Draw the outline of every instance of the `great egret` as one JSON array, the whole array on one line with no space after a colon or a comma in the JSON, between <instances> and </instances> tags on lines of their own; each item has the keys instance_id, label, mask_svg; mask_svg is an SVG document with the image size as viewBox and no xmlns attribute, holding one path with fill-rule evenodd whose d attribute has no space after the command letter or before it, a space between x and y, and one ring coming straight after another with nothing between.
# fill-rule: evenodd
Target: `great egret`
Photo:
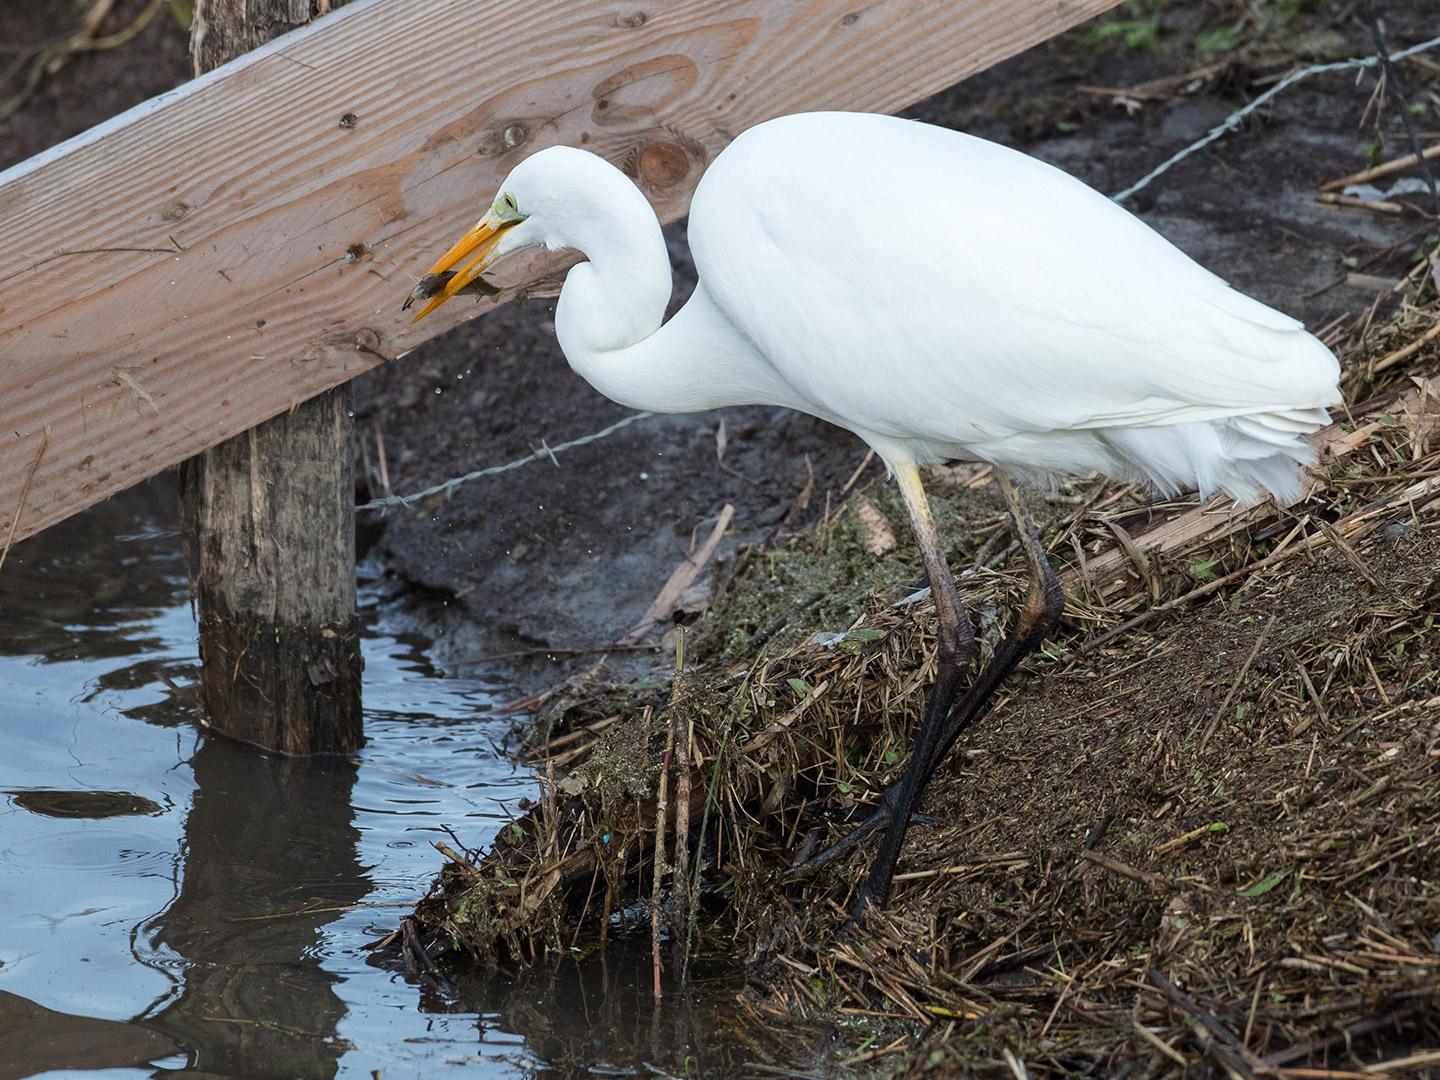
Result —
<instances>
[{"instance_id":1,"label":"great egret","mask_svg":"<svg viewBox=\"0 0 1440 1080\"><path fill-rule=\"evenodd\" d=\"M511 171L484 217L437 261L413 294L425 316L507 254L528 248L573 249L587 257L567 274L555 313L556 334L570 366L610 399L638 409L675 413L748 403L799 409L851 430L874 449L898 482L928 573L939 624L938 669L911 758L872 816L811 866L888 826L857 906L885 902L911 813L926 782L960 731L979 715L1008 671L1050 632L1061 614L1064 594L1005 472L1026 479L1092 471L1147 483L1162 492L1220 490L1242 502L1299 496L1299 466L1314 459L1303 436L1322 426L1339 398L1337 360L1298 322L1234 290L1113 202L1056 168L997 144L923 123L870 114L814 113L778 118L745 131L716 157L694 192L688 234L700 282L681 311L661 325L673 284L661 228L644 195L619 169L587 151L559 146L537 152ZM951 708L976 649L972 625L954 589L918 469L956 458L995 465L1033 578L1027 601L992 658Z\"/></svg>"}]
</instances>

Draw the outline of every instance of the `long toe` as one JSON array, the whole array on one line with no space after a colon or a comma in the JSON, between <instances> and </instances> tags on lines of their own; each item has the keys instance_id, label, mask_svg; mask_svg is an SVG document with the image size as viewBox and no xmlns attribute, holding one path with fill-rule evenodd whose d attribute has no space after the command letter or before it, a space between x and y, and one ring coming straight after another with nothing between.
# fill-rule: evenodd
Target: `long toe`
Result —
<instances>
[{"instance_id":1,"label":"long toe","mask_svg":"<svg viewBox=\"0 0 1440 1080\"><path fill-rule=\"evenodd\" d=\"M887 800L883 798L876 809L864 820L853 828L839 840L827 848L795 863L786 871L785 878L792 879L807 876L834 862L844 855L858 847L877 832L889 821L890 811Z\"/></svg>"}]
</instances>

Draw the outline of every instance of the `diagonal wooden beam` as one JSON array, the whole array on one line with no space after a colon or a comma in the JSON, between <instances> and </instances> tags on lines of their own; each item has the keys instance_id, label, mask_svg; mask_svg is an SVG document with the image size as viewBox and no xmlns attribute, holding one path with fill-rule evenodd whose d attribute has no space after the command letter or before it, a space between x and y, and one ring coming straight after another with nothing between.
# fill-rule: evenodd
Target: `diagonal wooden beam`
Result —
<instances>
[{"instance_id":1,"label":"diagonal wooden beam","mask_svg":"<svg viewBox=\"0 0 1440 1080\"><path fill-rule=\"evenodd\" d=\"M680 216L707 161L740 131L774 115L810 109L896 110L1112 7L1118 0L691 0L574 3L566 0L362 0L0 175L0 534L22 538L418 344L474 313L452 304L416 327L398 304L434 253L474 218L511 167L534 150L562 141L604 153L633 174L666 220Z\"/></svg>"}]
</instances>

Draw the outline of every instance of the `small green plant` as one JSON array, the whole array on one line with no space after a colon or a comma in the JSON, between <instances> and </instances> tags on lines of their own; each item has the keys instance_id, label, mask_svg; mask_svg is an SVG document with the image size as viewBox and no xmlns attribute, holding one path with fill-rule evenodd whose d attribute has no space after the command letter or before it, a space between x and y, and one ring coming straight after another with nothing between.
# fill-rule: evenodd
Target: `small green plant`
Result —
<instances>
[{"instance_id":1,"label":"small green plant","mask_svg":"<svg viewBox=\"0 0 1440 1080\"><path fill-rule=\"evenodd\" d=\"M1195 41L1195 52L1201 57L1211 57L1231 51L1237 46L1239 39L1237 31L1234 27L1223 27L1198 35Z\"/></svg>"},{"instance_id":2,"label":"small green plant","mask_svg":"<svg viewBox=\"0 0 1440 1080\"><path fill-rule=\"evenodd\" d=\"M1158 43L1160 24L1159 13L1138 14L1136 5L1130 4L1125 6L1128 17L1112 16L1093 21L1076 32L1076 38L1085 47L1096 50L1106 50L1119 45L1132 50L1145 52L1152 51Z\"/></svg>"}]
</instances>

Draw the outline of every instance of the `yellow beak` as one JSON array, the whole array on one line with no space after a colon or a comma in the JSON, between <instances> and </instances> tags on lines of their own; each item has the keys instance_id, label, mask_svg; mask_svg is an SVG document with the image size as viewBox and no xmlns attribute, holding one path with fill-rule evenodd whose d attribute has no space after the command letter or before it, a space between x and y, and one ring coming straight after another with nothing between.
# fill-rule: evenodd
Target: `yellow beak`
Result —
<instances>
[{"instance_id":1,"label":"yellow beak","mask_svg":"<svg viewBox=\"0 0 1440 1080\"><path fill-rule=\"evenodd\" d=\"M412 302L423 299L427 301L413 321L418 322L476 279L495 261L494 251L503 232L518 222L500 222L492 212L471 228L431 267L426 276L415 288L403 306L407 309ZM443 280L443 286L436 290Z\"/></svg>"}]
</instances>

